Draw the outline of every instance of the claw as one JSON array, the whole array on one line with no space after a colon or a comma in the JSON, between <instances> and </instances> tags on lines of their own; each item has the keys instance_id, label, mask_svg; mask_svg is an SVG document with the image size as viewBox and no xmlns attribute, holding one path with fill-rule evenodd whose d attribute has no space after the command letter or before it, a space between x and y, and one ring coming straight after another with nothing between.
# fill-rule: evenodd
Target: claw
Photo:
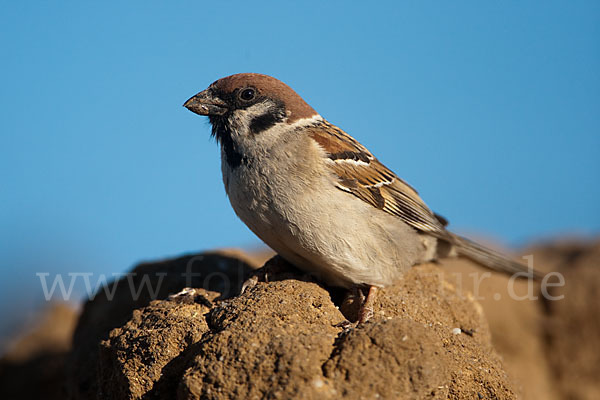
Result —
<instances>
[{"instance_id":1,"label":"claw","mask_svg":"<svg viewBox=\"0 0 600 400\"><path fill-rule=\"evenodd\" d=\"M341 322L334 325L334 327L338 328L342 328L345 331L349 331L355 328L357 328L356 327L358 323L356 322L354 322L354 323L347 320L345 320Z\"/></svg>"},{"instance_id":2,"label":"claw","mask_svg":"<svg viewBox=\"0 0 600 400\"><path fill-rule=\"evenodd\" d=\"M196 288L187 287L183 288L180 292L173 294L168 295L168 300L176 300L181 297L194 297L196 293Z\"/></svg>"},{"instance_id":3,"label":"claw","mask_svg":"<svg viewBox=\"0 0 600 400\"><path fill-rule=\"evenodd\" d=\"M186 304L190 304L194 302L198 291L194 288L186 287L179 292L168 296L168 301L172 301Z\"/></svg>"},{"instance_id":4,"label":"claw","mask_svg":"<svg viewBox=\"0 0 600 400\"><path fill-rule=\"evenodd\" d=\"M254 287L258 283L259 279L258 276L254 275L244 281L241 288L240 295L242 295L246 290L246 289Z\"/></svg>"}]
</instances>

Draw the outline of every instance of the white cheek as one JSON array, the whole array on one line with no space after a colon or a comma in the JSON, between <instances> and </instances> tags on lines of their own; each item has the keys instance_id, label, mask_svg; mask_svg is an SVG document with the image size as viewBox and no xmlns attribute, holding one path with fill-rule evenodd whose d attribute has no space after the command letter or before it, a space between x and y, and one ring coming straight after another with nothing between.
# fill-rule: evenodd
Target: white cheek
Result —
<instances>
[{"instance_id":1,"label":"white cheek","mask_svg":"<svg viewBox=\"0 0 600 400\"><path fill-rule=\"evenodd\" d=\"M241 109L234 111L229 119L230 126L232 127L233 134L239 137L248 136L250 130L249 126L251 121L258 116L266 114L273 108L274 104L267 102L261 102L253 105L245 109Z\"/></svg>"},{"instance_id":2,"label":"white cheek","mask_svg":"<svg viewBox=\"0 0 600 400\"><path fill-rule=\"evenodd\" d=\"M236 110L229 118L229 125L231 128L231 134L233 139L235 140L240 137L247 135L249 129L248 125L249 125L248 117L246 114L245 110Z\"/></svg>"},{"instance_id":3,"label":"white cheek","mask_svg":"<svg viewBox=\"0 0 600 400\"><path fill-rule=\"evenodd\" d=\"M312 117L300 119L289 125L286 121L278 123L268 129L257 134L250 133L250 124L253 119L270 111L276 105L268 103L259 103L245 109L237 110L231 115L229 120L232 138L240 152L251 158L271 155L272 149L280 144L294 139L294 133L295 129L314 124L322 119L321 115L316 114ZM289 153L288 157L294 156Z\"/></svg>"}]
</instances>

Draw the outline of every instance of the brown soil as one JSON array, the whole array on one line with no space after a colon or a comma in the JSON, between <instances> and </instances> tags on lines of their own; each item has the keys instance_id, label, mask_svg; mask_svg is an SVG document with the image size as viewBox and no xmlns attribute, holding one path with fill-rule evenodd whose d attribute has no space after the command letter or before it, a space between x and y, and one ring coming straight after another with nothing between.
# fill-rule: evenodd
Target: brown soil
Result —
<instances>
[{"instance_id":1,"label":"brown soil","mask_svg":"<svg viewBox=\"0 0 600 400\"><path fill-rule=\"evenodd\" d=\"M41 318L37 326L14 343L11 349L0 360L0 399L64 399L66 395L66 364L67 356L71 347L71 339L77 320L78 314L70 307L63 304L57 304L49 308Z\"/></svg>"},{"instance_id":2,"label":"brown soil","mask_svg":"<svg viewBox=\"0 0 600 400\"><path fill-rule=\"evenodd\" d=\"M154 287L162 279L160 288L153 296L146 290L135 300L123 279L111 302L103 292L86 304L74 334L70 354L69 343L76 314L63 306L52 312L38 330L21 340L0 362L0 398L63 398L84 399L105 398L226 399L249 398L350 398L513 399L591 399L600 398L600 323L597 318L600 301L600 243L577 242L542 245L524 252L534 255L536 269L562 272L567 285L550 290L552 296L564 295L564 300L511 300L507 293L508 279L495 274L474 285L472 273L483 271L462 260L415 267L398 283L378 293L373 320L357 328L340 326L356 312L352 299L342 291L323 287L276 258L267 264L259 283L237 296L242 282L262 260L235 253L210 253L139 265L132 283L139 283L146 273ZM514 290L519 295L526 293L528 283L518 282ZM197 290L169 298L186 286ZM186 279L188 265L197 276ZM537 284L532 293L539 296Z\"/></svg>"}]
</instances>

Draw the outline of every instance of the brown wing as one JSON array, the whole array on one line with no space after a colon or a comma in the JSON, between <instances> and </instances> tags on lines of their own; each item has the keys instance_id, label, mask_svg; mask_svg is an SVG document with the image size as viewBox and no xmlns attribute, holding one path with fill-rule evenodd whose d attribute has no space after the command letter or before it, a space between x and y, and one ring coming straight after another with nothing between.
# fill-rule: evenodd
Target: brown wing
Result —
<instances>
[{"instance_id":1,"label":"brown wing","mask_svg":"<svg viewBox=\"0 0 600 400\"><path fill-rule=\"evenodd\" d=\"M375 207L398 217L411 226L421 231L428 232L438 237L447 238L448 234L441 222L420 198L416 190L410 186L377 160L365 147L336 126L323 122L325 124L309 128L311 137L327 152L329 166L339 179L336 185L339 189L352 194Z\"/></svg>"},{"instance_id":2,"label":"brown wing","mask_svg":"<svg viewBox=\"0 0 600 400\"><path fill-rule=\"evenodd\" d=\"M458 255L466 257L490 269L511 274L524 271L525 276L532 276L540 281L543 275L494 251L462 237L453 234L444 229L447 222L443 217L433 213L423 202L416 191L382 164L363 146L340 129L328 123L324 122L318 126L311 127L311 137L324 148L328 156L327 163L338 178L336 185L339 189L350 193L377 208L396 216L414 228L446 241L454 245Z\"/></svg>"}]
</instances>

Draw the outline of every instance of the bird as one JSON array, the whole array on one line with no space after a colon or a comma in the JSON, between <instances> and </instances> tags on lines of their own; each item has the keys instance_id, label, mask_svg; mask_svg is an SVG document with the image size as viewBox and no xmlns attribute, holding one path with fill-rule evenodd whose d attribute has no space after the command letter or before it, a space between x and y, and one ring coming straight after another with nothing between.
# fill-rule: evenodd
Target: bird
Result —
<instances>
[{"instance_id":1,"label":"bird","mask_svg":"<svg viewBox=\"0 0 600 400\"><path fill-rule=\"evenodd\" d=\"M450 257L462 256L492 270L539 279L538 273L498 252L449 231L446 219L430 210L416 190L379 161L368 149L339 127L327 121L290 87L274 77L255 73L239 73L219 79L186 101L183 106L195 113L208 118L221 152L221 171L226 193L235 212L251 231L288 262L327 285L364 291L357 323L364 323L373 316L373 304L378 288L390 285L415 265Z\"/></svg>"}]
</instances>

